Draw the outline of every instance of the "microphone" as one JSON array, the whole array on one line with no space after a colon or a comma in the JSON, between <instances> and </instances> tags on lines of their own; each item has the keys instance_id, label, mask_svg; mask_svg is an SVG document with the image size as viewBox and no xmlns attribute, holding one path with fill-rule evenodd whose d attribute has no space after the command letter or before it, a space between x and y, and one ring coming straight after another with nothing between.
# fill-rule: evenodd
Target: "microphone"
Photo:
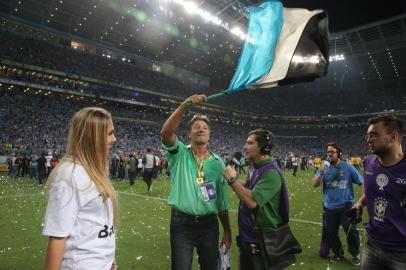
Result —
<instances>
[{"instance_id":1,"label":"microphone","mask_svg":"<svg viewBox=\"0 0 406 270\"><path fill-rule=\"evenodd\" d=\"M331 164L330 161L331 163L331 158L329 157L327 158L323 161L322 166L325 166L323 167L329 168Z\"/></svg>"},{"instance_id":2,"label":"microphone","mask_svg":"<svg viewBox=\"0 0 406 270\"><path fill-rule=\"evenodd\" d=\"M227 164L229 165L233 165L237 167L240 167L241 165L240 161L236 158L234 157L228 161Z\"/></svg>"}]
</instances>

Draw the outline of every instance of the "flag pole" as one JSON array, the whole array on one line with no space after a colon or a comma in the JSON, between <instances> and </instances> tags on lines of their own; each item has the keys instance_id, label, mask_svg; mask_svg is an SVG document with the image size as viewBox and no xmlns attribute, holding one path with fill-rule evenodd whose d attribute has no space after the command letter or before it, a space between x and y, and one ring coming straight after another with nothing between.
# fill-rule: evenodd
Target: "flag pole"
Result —
<instances>
[{"instance_id":1,"label":"flag pole","mask_svg":"<svg viewBox=\"0 0 406 270\"><path fill-rule=\"evenodd\" d=\"M224 90L218 93L210 95L207 97L207 101L221 97L225 95L233 94L240 91L248 89L246 88L248 87L244 87L240 88L234 89L230 91L231 90ZM192 102L190 101L189 100L186 104L186 107L189 108L192 106Z\"/></svg>"},{"instance_id":2,"label":"flag pole","mask_svg":"<svg viewBox=\"0 0 406 270\"><path fill-rule=\"evenodd\" d=\"M207 98L208 101L216 98L221 97L229 93L226 92L228 91L223 91L212 95L209 95Z\"/></svg>"}]
</instances>

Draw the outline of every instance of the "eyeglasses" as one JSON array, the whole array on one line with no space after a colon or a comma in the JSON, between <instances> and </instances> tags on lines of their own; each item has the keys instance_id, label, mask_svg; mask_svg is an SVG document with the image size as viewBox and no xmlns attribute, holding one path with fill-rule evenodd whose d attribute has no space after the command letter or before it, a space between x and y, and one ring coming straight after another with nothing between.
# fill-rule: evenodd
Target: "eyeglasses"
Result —
<instances>
[{"instance_id":1,"label":"eyeglasses","mask_svg":"<svg viewBox=\"0 0 406 270\"><path fill-rule=\"evenodd\" d=\"M207 116L199 113L197 115L196 113L193 117L188 123L189 126L192 126L195 121L203 121L207 123L209 125L210 122Z\"/></svg>"},{"instance_id":2,"label":"eyeglasses","mask_svg":"<svg viewBox=\"0 0 406 270\"><path fill-rule=\"evenodd\" d=\"M364 135L364 137L366 141L371 140L375 140L385 135L391 135L387 133L383 134L379 134L371 133L372 134L368 134Z\"/></svg>"}]
</instances>

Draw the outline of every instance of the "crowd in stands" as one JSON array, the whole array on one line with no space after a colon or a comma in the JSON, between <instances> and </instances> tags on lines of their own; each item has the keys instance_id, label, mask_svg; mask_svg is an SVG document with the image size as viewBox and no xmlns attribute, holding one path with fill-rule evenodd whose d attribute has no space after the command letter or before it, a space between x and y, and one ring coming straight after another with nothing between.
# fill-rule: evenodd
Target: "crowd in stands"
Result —
<instances>
[{"instance_id":1,"label":"crowd in stands","mask_svg":"<svg viewBox=\"0 0 406 270\"><path fill-rule=\"evenodd\" d=\"M76 111L87 106L101 106L113 113L118 140L111 153L136 153L138 157L148 148L153 149L156 155L162 156L159 130L170 112L177 104L164 103L160 97L155 95L126 90L125 86L136 86L157 92L186 97L192 94L190 85L156 72L148 71L122 61L82 52L54 42L49 42L21 33L12 33L6 29L0 28L0 59L8 60L54 70L66 73L66 77L5 65L0 68L0 78L92 94L96 98L88 98L50 92L45 95L41 90L7 85L0 86L0 154L17 154L25 156L52 153L58 156L63 155L67 133L69 120ZM363 139L366 129L366 119L361 119L361 125L338 127L320 125L307 128L257 120L247 124L247 118L236 124L234 114L225 115L220 112L210 112L215 119L211 124L212 136L210 147L225 159L229 158L233 153L241 151L248 131L266 125L277 135L277 143L273 151L274 156L285 157L295 154L301 157L313 156L318 152L322 152L325 144L329 141L338 141L349 155L366 155L367 146ZM263 114L273 111L277 115L310 115L363 113L374 111L382 111L389 106L395 109L404 109L405 99L392 97L402 95L402 88L395 89L390 96L384 93L359 91L351 93L351 99L346 95L335 92L322 93L319 91L302 93L293 87L285 87L265 91L245 92L215 100L218 105ZM133 100L158 106L141 106L98 99L103 95L124 100ZM122 85L122 88L76 79L72 75L84 76ZM183 125L179 137L184 142L188 142L186 125ZM359 106L359 100L367 100L363 106ZM207 94L207 89L199 89ZM227 117L233 121L226 121ZM193 89L194 93L200 90Z\"/></svg>"},{"instance_id":2,"label":"crowd in stands","mask_svg":"<svg viewBox=\"0 0 406 270\"><path fill-rule=\"evenodd\" d=\"M119 106L115 102L99 104L97 100L89 99L68 99L66 95L55 93L46 96L33 90L28 91L14 87L9 89L2 85L0 92L0 127L2 131L0 135L0 151L4 154L17 153L24 155L47 153L51 152L60 156L63 155L66 140L69 121L73 114L81 108L88 106L102 106L112 113L115 123L116 135L118 140L112 149L112 153L144 153L147 147L153 149L156 155L162 156L161 145L159 134L160 128L168 116L167 112L152 108L137 106ZM321 150L328 141L335 140L341 143L346 153L351 154L365 155L367 151L366 144L363 140L364 127L357 127L342 129L337 134L337 129L329 128L306 130L302 130L292 127L287 127L273 130L277 137L277 143L273 151L274 156L285 156L293 153L302 156L310 156ZM261 125L235 125L223 122L213 121L211 125L212 135L210 146L212 150L218 153L225 159L229 158L233 153L241 151L245 141L247 133L251 130ZM188 142L186 123L183 123L178 138L184 142Z\"/></svg>"},{"instance_id":3,"label":"crowd in stands","mask_svg":"<svg viewBox=\"0 0 406 270\"><path fill-rule=\"evenodd\" d=\"M72 90L83 93L98 96L106 96L118 99L132 100L145 103L154 104L158 103L160 100L159 96L142 93L137 91L133 91L96 84L68 78L61 76L54 75L22 69L4 65L0 67L0 78L19 81L44 86L54 87L60 89Z\"/></svg>"},{"instance_id":4,"label":"crowd in stands","mask_svg":"<svg viewBox=\"0 0 406 270\"><path fill-rule=\"evenodd\" d=\"M401 85L390 87L391 95L379 88L374 90L367 87L353 87L346 82L341 88L327 88L325 79L319 79L307 87L291 85L263 91L247 91L210 101L218 105L242 111L247 111L262 114L301 116L305 115L314 116L344 114L353 114L394 110L404 110L406 106L406 99L404 99L404 86ZM6 29L0 29L0 37L3 42L0 43L0 58L51 69L77 75L119 84L123 86L133 86L179 97L184 98L194 93L201 93L212 94L219 89L202 89L167 76L161 73L139 68L134 65L124 62L119 59L110 59L97 55L83 52L61 45L10 32ZM100 85L91 84L87 85L78 84L69 80L64 84L74 89L81 89L86 88L92 92L100 95L113 92L113 96L131 99L142 99L143 94L113 89ZM45 82L51 85L64 86L59 80L44 78ZM42 78L28 77L24 75L24 80L35 81ZM152 103L158 100L151 95L145 98ZM326 88L326 92L320 90Z\"/></svg>"},{"instance_id":5,"label":"crowd in stands","mask_svg":"<svg viewBox=\"0 0 406 270\"><path fill-rule=\"evenodd\" d=\"M22 36L3 30L0 33L1 44L0 42L0 58L22 63L65 72L72 75L79 75L101 80L117 83L124 86L133 86L157 91L161 93L171 94L175 93L182 96L189 95L191 86L180 81L169 77L161 73L142 69L117 59L110 59L100 56L75 50L62 45L58 45L26 36Z\"/></svg>"}]
</instances>

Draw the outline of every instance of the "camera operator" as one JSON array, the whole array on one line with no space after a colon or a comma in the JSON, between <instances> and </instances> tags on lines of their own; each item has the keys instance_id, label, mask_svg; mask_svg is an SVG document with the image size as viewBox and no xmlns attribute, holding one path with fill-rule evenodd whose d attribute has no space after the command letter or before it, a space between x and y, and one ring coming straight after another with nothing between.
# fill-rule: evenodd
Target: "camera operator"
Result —
<instances>
[{"instance_id":1,"label":"camera operator","mask_svg":"<svg viewBox=\"0 0 406 270\"><path fill-rule=\"evenodd\" d=\"M287 216L287 209L282 213L282 208L287 207L288 201L287 191L284 187L284 181L282 172L275 161L270 157L271 151L274 144L274 136L269 130L257 129L249 133L244 147L244 151L247 159L253 164L248 174L248 180L244 183L237 178L237 172L235 166L227 166L223 174L226 179L240 201L238 213L238 219L239 235L237 241L239 248L239 270L265 270L267 266L263 248L258 237L256 226L262 229L272 229L280 227L285 221L285 213ZM296 257L292 254L285 254L278 257L278 261L272 262L279 267L271 269L281 269L294 262ZM281 205L281 197L284 197L285 204ZM252 213L255 217L255 225L252 217Z\"/></svg>"}]
</instances>

